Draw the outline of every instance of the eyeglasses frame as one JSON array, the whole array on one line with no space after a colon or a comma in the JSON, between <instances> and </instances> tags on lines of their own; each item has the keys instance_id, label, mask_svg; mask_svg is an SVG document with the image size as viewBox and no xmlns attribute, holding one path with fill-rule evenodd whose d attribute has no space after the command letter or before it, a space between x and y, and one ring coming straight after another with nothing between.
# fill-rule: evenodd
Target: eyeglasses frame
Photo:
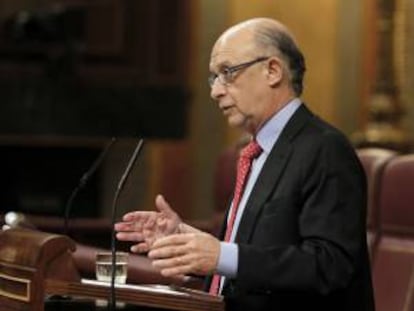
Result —
<instances>
[{"instance_id":1,"label":"eyeglasses frame","mask_svg":"<svg viewBox=\"0 0 414 311\"><path fill-rule=\"evenodd\" d=\"M266 60L270 58L270 56L263 56L255 59L251 61L246 62L232 66L224 68L222 71L217 74L215 73L211 73L208 78L208 82L211 88L214 84L217 78L222 85L227 85L231 83L234 79L233 74L238 71L245 69L255 64Z\"/></svg>"}]
</instances>

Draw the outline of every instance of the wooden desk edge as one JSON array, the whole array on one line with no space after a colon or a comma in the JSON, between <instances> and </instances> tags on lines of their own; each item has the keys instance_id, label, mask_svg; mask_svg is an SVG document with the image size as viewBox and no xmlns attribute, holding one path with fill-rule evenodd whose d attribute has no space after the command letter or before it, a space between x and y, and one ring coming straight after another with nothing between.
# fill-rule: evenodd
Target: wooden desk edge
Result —
<instances>
[{"instance_id":1,"label":"wooden desk edge","mask_svg":"<svg viewBox=\"0 0 414 311\"><path fill-rule=\"evenodd\" d=\"M116 294L117 300L130 304L143 306L168 308L172 310L193 311L224 311L224 304L223 297L219 297L211 296L205 293L192 290L183 289L182 292L178 287L177 290L187 295L177 295L165 293L158 293L141 291L131 288L116 288ZM47 295L75 296L96 299L108 299L109 295L109 287L105 287L97 285L79 283L75 282L69 282L47 279L45 285L45 291Z\"/></svg>"}]
</instances>

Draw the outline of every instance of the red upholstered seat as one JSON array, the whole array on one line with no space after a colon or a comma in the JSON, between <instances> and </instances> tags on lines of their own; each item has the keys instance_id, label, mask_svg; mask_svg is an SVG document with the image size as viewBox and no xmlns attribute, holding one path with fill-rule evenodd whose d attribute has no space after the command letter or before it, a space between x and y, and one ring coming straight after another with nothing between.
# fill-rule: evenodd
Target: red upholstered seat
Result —
<instances>
[{"instance_id":1,"label":"red upholstered seat","mask_svg":"<svg viewBox=\"0 0 414 311\"><path fill-rule=\"evenodd\" d=\"M378 202L380 210L380 226L381 234L377 248L375 261L373 267L373 274L377 311L397 311L414 310L414 193L414 155L406 155L393 158L386 166L384 170L380 186L380 193Z\"/></svg>"},{"instance_id":2,"label":"red upholstered seat","mask_svg":"<svg viewBox=\"0 0 414 311\"><path fill-rule=\"evenodd\" d=\"M374 250L379 236L379 213L378 202L380 181L382 177L383 170L385 166L391 159L397 155L395 151L379 148L362 148L357 150L357 154L364 168L367 177L368 193L367 220L367 237L371 258L373 261L375 254Z\"/></svg>"}]
</instances>

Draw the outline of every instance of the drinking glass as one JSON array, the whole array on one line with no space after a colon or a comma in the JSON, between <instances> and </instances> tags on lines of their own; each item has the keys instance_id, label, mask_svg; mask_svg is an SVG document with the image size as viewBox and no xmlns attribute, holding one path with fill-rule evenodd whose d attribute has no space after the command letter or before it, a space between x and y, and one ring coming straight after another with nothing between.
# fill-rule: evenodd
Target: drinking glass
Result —
<instances>
[{"instance_id":1,"label":"drinking glass","mask_svg":"<svg viewBox=\"0 0 414 311\"><path fill-rule=\"evenodd\" d=\"M96 257L96 278L98 281L109 282L111 281L112 269L112 256L111 252L97 252ZM127 276L128 258L128 253L124 252L116 252L115 269L115 283L124 284L126 283Z\"/></svg>"}]
</instances>

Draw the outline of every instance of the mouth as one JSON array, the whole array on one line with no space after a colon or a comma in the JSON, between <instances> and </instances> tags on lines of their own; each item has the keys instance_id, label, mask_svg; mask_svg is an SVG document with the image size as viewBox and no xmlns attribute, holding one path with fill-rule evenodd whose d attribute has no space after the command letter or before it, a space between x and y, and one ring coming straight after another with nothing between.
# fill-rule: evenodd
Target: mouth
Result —
<instances>
[{"instance_id":1,"label":"mouth","mask_svg":"<svg viewBox=\"0 0 414 311\"><path fill-rule=\"evenodd\" d=\"M221 111L225 114L229 113L229 112L233 107L233 105L228 105L226 106L222 105L224 106L220 106Z\"/></svg>"}]
</instances>

